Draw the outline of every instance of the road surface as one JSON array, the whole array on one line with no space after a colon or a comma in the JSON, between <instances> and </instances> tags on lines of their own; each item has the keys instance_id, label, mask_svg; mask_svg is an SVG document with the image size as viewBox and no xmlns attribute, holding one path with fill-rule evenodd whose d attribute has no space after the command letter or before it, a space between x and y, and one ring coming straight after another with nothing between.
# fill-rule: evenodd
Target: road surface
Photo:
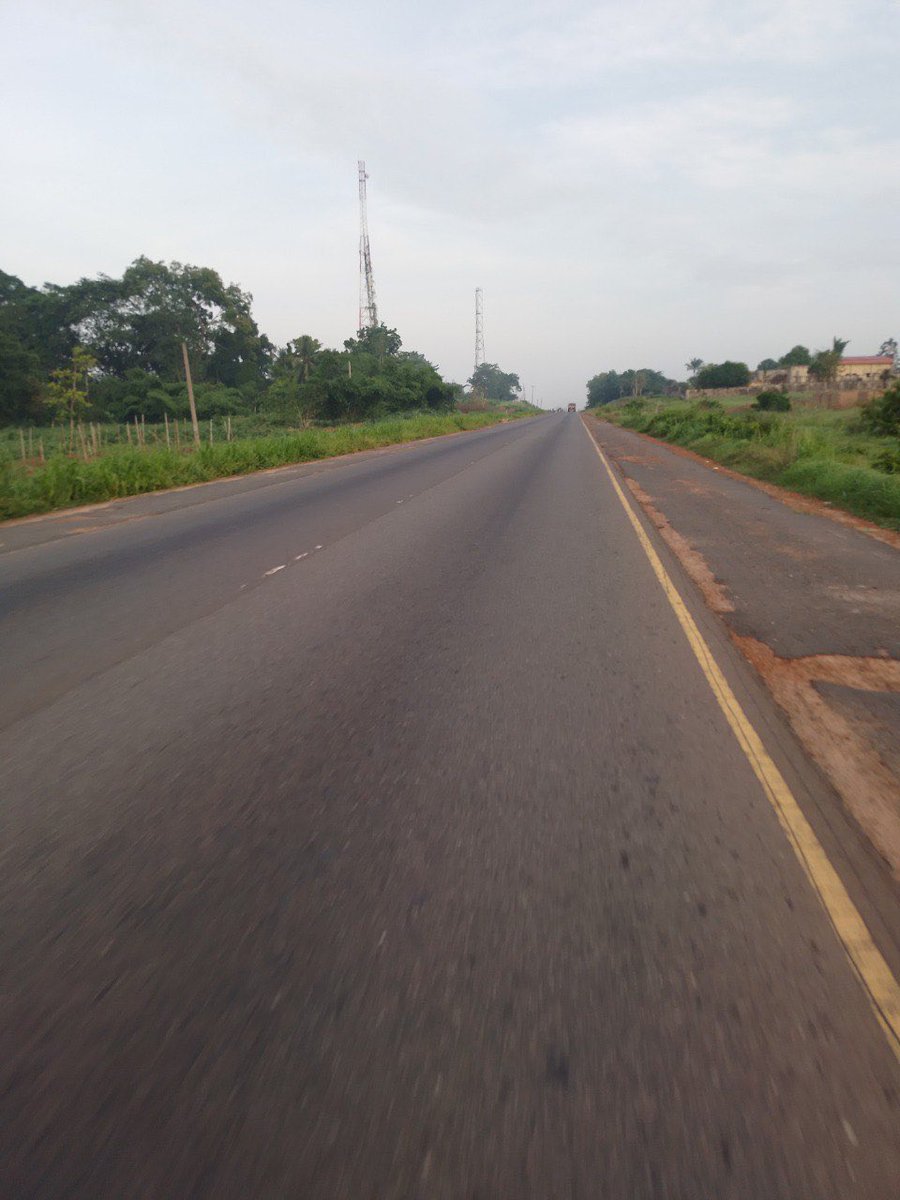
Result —
<instances>
[{"instance_id":1,"label":"road surface","mask_svg":"<svg viewBox=\"0 0 900 1200\"><path fill-rule=\"evenodd\" d=\"M336 1198L381 1200L531 1198L892 1198L900 1175L900 1070L849 961L712 693L579 418L555 416L184 494L162 507L147 498L116 507L106 524L82 515L0 529L2 908L2 1193L15 1198ZM828 805L829 791L669 558L664 558L724 672L802 806ZM874 934L893 963L896 910L878 912Z\"/></svg>"}]
</instances>

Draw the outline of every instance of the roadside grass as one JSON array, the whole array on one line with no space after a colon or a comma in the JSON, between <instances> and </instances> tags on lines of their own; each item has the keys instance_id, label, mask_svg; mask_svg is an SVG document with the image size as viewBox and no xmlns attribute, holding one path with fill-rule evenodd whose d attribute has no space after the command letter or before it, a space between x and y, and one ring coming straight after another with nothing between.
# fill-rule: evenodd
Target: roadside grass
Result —
<instances>
[{"instance_id":1,"label":"roadside grass","mask_svg":"<svg viewBox=\"0 0 900 1200\"><path fill-rule=\"evenodd\" d=\"M0 519L8 519L226 477L284 465L306 462L459 431L483 428L510 418L502 413L455 413L445 414L412 413L356 425L313 428L202 444L198 450L187 446L179 450L155 443L142 445L105 444L99 456L78 458L57 448L42 463L31 459L24 462L6 454L0 461Z\"/></svg>"},{"instance_id":2,"label":"roadside grass","mask_svg":"<svg viewBox=\"0 0 900 1200\"><path fill-rule=\"evenodd\" d=\"M724 406L713 400L698 403L669 398L649 399L642 404L626 401L606 406L594 414L618 424L685 447L743 473L825 501L891 529L900 529L900 475L894 466L900 450L898 439L869 434L860 427L860 409L836 410L797 408L787 414L751 411L745 397L742 406Z\"/></svg>"},{"instance_id":3,"label":"roadside grass","mask_svg":"<svg viewBox=\"0 0 900 1200\"><path fill-rule=\"evenodd\" d=\"M147 446L167 446L166 429L163 423L142 424L133 420L126 422L94 422L83 424L72 431L66 422L40 426L7 426L0 429L0 464L10 461L21 461L23 445L26 459L40 461L41 451L46 459L58 453L80 452L82 435L90 448L95 436L103 452L114 446L138 446L143 439ZM266 413L259 413L200 420L200 429L203 442L229 440L228 433L237 439L289 433L297 430L296 421ZM168 439L171 446L189 448L193 439L190 419L169 418Z\"/></svg>"}]
</instances>

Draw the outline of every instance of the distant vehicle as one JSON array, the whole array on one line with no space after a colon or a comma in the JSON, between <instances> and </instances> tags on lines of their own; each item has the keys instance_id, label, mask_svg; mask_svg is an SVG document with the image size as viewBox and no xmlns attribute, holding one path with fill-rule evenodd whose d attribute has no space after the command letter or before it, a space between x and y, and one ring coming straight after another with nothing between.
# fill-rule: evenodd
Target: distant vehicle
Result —
<instances>
[{"instance_id":1,"label":"distant vehicle","mask_svg":"<svg viewBox=\"0 0 900 1200\"><path fill-rule=\"evenodd\" d=\"M569 403L567 409L567 413L573 413L577 411L576 403Z\"/></svg>"}]
</instances>

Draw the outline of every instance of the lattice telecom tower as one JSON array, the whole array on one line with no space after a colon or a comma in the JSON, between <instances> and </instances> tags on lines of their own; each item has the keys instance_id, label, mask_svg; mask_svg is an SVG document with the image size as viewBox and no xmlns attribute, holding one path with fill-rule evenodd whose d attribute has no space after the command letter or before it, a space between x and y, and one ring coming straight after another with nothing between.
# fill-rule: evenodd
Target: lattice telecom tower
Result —
<instances>
[{"instance_id":1,"label":"lattice telecom tower","mask_svg":"<svg viewBox=\"0 0 900 1200\"><path fill-rule=\"evenodd\" d=\"M377 326L379 322L377 310L367 219L366 179L368 178L363 160L358 160L360 219L360 244L359 248L360 268L359 299L358 330Z\"/></svg>"},{"instance_id":2,"label":"lattice telecom tower","mask_svg":"<svg viewBox=\"0 0 900 1200\"><path fill-rule=\"evenodd\" d=\"M484 363L483 307L483 295L482 290L479 286L475 291L475 371Z\"/></svg>"}]
</instances>

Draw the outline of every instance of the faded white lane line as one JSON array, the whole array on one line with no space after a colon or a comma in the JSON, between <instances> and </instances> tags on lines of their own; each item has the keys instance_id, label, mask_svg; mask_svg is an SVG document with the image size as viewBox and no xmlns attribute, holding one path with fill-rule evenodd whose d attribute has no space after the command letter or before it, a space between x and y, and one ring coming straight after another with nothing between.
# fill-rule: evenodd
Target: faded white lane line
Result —
<instances>
[{"instance_id":1,"label":"faded white lane line","mask_svg":"<svg viewBox=\"0 0 900 1200\"><path fill-rule=\"evenodd\" d=\"M294 561L299 561L303 559L308 556L309 552L304 552L295 556Z\"/></svg>"},{"instance_id":2,"label":"faded white lane line","mask_svg":"<svg viewBox=\"0 0 900 1200\"><path fill-rule=\"evenodd\" d=\"M265 572L265 576L270 576L276 573L285 569L286 564L281 564Z\"/></svg>"},{"instance_id":3,"label":"faded white lane line","mask_svg":"<svg viewBox=\"0 0 900 1200\"><path fill-rule=\"evenodd\" d=\"M316 550L320 550L324 547L320 544L318 544L313 548Z\"/></svg>"}]
</instances>

